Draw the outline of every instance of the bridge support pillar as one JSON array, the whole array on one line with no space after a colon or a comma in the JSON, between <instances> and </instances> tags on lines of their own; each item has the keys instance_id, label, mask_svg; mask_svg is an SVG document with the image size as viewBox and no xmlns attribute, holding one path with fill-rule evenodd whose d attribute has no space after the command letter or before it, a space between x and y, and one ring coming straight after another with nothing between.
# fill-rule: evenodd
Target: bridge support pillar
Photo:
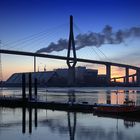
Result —
<instances>
[{"instance_id":1,"label":"bridge support pillar","mask_svg":"<svg viewBox=\"0 0 140 140\"><path fill-rule=\"evenodd\" d=\"M110 85L111 73L111 67L108 63L106 66L106 74L107 80L107 84Z\"/></svg>"},{"instance_id":2,"label":"bridge support pillar","mask_svg":"<svg viewBox=\"0 0 140 140\"><path fill-rule=\"evenodd\" d=\"M124 84L126 82L126 78L124 76L123 81Z\"/></svg>"},{"instance_id":3,"label":"bridge support pillar","mask_svg":"<svg viewBox=\"0 0 140 140\"><path fill-rule=\"evenodd\" d=\"M36 57L34 55L34 72L36 72Z\"/></svg>"},{"instance_id":4,"label":"bridge support pillar","mask_svg":"<svg viewBox=\"0 0 140 140\"><path fill-rule=\"evenodd\" d=\"M137 85L140 86L140 69L138 69L137 68L136 73Z\"/></svg>"},{"instance_id":5,"label":"bridge support pillar","mask_svg":"<svg viewBox=\"0 0 140 140\"><path fill-rule=\"evenodd\" d=\"M132 76L132 83L135 83L135 76Z\"/></svg>"},{"instance_id":6,"label":"bridge support pillar","mask_svg":"<svg viewBox=\"0 0 140 140\"><path fill-rule=\"evenodd\" d=\"M130 68L126 67L125 72L125 78L126 76L125 80L125 84L128 85L129 83L129 69Z\"/></svg>"},{"instance_id":7,"label":"bridge support pillar","mask_svg":"<svg viewBox=\"0 0 140 140\"><path fill-rule=\"evenodd\" d=\"M114 82L116 83L116 78L114 78Z\"/></svg>"}]
</instances>

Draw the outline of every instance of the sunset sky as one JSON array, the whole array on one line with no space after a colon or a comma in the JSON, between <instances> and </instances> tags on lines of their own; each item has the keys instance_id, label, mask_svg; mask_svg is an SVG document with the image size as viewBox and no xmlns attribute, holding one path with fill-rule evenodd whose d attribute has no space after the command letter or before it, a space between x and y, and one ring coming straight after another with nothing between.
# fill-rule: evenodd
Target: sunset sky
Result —
<instances>
[{"instance_id":1,"label":"sunset sky","mask_svg":"<svg viewBox=\"0 0 140 140\"><path fill-rule=\"evenodd\" d=\"M69 31L69 16L73 14L74 20L74 29L75 37L80 34L89 34L93 32L98 34L102 34L102 32L106 25L112 26L112 32L115 33L120 30L126 32L127 32L134 27L138 30L137 34L132 36L126 37L121 42L113 43L104 43L99 46L86 46L77 51L77 56L83 58L100 60L105 61L109 61L128 64L140 66L140 0L0 0L0 32L1 48L6 49L16 50L29 51L35 52L40 49L49 46L51 42L57 44L58 39L68 39ZM13 72L32 71L33 69L33 58L27 57L20 57L8 55L2 55L2 68L3 76L4 80L8 78ZM58 61L46 59L37 59L37 67L42 71L46 64L47 71L54 68L58 68L67 67L65 62ZM51 54L60 55L66 55L66 49L59 52L52 51ZM115 72L125 73L118 68L112 73L116 73L113 75L119 75ZM105 72L100 65L100 73ZM93 66L96 68L98 66Z\"/></svg>"}]
</instances>

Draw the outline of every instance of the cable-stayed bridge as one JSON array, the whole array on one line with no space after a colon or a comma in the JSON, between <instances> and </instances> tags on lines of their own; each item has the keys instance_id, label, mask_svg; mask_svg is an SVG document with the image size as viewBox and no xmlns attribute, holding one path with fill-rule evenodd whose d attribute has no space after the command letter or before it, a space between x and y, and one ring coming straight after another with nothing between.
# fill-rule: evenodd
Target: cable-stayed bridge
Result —
<instances>
[{"instance_id":1,"label":"cable-stayed bridge","mask_svg":"<svg viewBox=\"0 0 140 140\"><path fill-rule=\"evenodd\" d=\"M4 49L0 48L0 54L7 54L18 55L29 56L34 57L34 72L36 72L36 58L38 57L54 59L67 61L65 62L67 63L69 70L69 83L71 86L74 82L75 84L75 67L78 61L79 62L94 64L98 64L103 65L106 67L106 76L108 85L112 85L110 84L113 83L115 84L118 79L123 79L123 83L126 85L128 85L130 84L130 80L129 80L131 77L131 84L136 85L140 85L140 69L139 67L126 64L123 64L106 61L93 60L89 59L78 58L76 52L74 37L73 28L73 19L71 15L70 20L70 30L68 44L66 47L68 51L67 54L67 56L63 56L48 54L44 54L36 52L35 53L26 51L20 51L12 49ZM111 75L111 67L113 66L120 67L125 69L125 76L115 77L112 78ZM134 70L135 72L134 74L130 74L129 71L130 70ZM39 38L35 35L33 36L31 36L31 40L35 36L35 38ZM101 50L101 52L105 57L105 55ZM60 49L61 51L61 47L60 45ZM1 64L0 66L2 67Z\"/></svg>"},{"instance_id":2,"label":"cable-stayed bridge","mask_svg":"<svg viewBox=\"0 0 140 140\"><path fill-rule=\"evenodd\" d=\"M120 79L123 78L124 80L124 82L129 83L129 77L133 77L133 80L135 80L134 78L134 77L138 78L136 80L137 81L132 81L138 84L140 80L139 77L140 79L140 68L135 66L123 64L116 63L103 61L91 60L87 59L77 58L78 63L79 62L83 62L93 64L98 64L105 65L106 67L106 73L108 80L109 84L113 78L114 82L116 79ZM1 48L0 53L7 54L19 55L28 56L37 57L48 58L52 59L65 60L66 62L67 58L68 57L60 56L46 54L42 54L27 52L18 51L4 50L3 51ZM112 78L111 80L111 66L115 66L125 68L126 72L126 76ZM129 75L129 69L132 69L136 71L136 73L132 75ZM72 60L73 60L73 58L69 58Z\"/></svg>"}]
</instances>

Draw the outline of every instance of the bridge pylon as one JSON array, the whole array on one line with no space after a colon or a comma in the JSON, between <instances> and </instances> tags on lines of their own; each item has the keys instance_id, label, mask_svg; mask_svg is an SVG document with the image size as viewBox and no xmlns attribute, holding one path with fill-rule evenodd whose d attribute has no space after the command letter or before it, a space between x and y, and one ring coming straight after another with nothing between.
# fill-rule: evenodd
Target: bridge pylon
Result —
<instances>
[{"instance_id":1,"label":"bridge pylon","mask_svg":"<svg viewBox=\"0 0 140 140\"><path fill-rule=\"evenodd\" d=\"M111 65L107 64L106 67L106 72L107 82L108 87L109 86L111 82Z\"/></svg>"},{"instance_id":2,"label":"bridge pylon","mask_svg":"<svg viewBox=\"0 0 140 140\"><path fill-rule=\"evenodd\" d=\"M137 84L137 86L140 86L140 69L139 67L136 71Z\"/></svg>"},{"instance_id":3,"label":"bridge pylon","mask_svg":"<svg viewBox=\"0 0 140 140\"><path fill-rule=\"evenodd\" d=\"M76 82L75 73L75 68L77 61L76 53L75 44L74 38L73 27L73 17L71 14L70 19L70 29L69 38L68 45L67 60L66 59L68 67L69 68L68 71L68 86L75 86Z\"/></svg>"},{"instance_id":4,"label":"bridge pylon","mask_svg":"<svg viewBox=\"0 0 140 140\"><path fill-rule=\"evenodd\" d=\"M129 68L127 66L125 69L125 85L128 86L129 84Z\"/></svg>"}]
</instances>

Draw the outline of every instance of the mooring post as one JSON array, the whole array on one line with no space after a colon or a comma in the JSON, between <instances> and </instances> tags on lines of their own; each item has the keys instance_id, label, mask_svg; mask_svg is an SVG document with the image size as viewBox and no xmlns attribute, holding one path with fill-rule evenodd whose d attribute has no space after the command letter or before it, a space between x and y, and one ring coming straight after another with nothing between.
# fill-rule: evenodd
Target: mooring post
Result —
<instances>
[{"instance_id":1,"label":"mooring post","mask_svg":"<svg viewBox=\"0 0 140 140\"><path fill-rule=\"evenodd\" d=\"M26 98L26 91L25 80L26 82L25 78L25 74L23 72L22 77L22 100L25 100Z\"/></svg>"},{"instance_id":2,"label":"mooring post","mask_svg":"<svg viewBox=\"0 0 140 140\"><path fill-rule=\"evenodd\" d=\"M32 77L30 72L29 74L29 100L33 99L32 98Z\"/></svg>"},{"instance_id":3,"label":"mooring post","mask_svg":"<svg viewBox=\"0 0 140 140\"><path fill-rule=\"evenodd\" d=\"M37 100L37 78L35 78L34 81L34 92L35 100Z\"/></svg>"}]
</instances>

